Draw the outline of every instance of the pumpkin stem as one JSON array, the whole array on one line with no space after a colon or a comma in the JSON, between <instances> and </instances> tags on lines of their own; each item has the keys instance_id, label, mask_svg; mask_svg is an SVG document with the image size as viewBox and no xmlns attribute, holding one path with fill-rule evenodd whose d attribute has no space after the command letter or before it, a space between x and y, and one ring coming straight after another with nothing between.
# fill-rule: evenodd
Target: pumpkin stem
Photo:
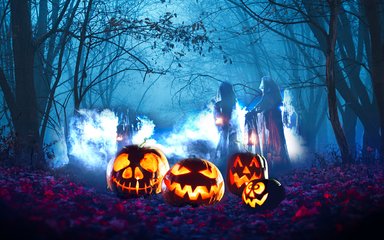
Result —
<instances>
[{"instance_id":1,"label":"pumpkin stem","mask_svg":"<svg viewBox=\"0 0 384 240\"><path fill-rule=\"evenodd\" d=\"M144 140L139 146L140 148L144 146L148 139L149 138L144 138Z\"/></svg>"},{"instance_id":2,"label":"pumpkin stem","mask_svg":"<svg viewBox=\"0 0 384 240\"><path fill-rule=\"evenodd\" d=\"M144 138L144 142L140 143L139 147L144 147L145 144L149 138Z\"/></svg>"}]
</instances>

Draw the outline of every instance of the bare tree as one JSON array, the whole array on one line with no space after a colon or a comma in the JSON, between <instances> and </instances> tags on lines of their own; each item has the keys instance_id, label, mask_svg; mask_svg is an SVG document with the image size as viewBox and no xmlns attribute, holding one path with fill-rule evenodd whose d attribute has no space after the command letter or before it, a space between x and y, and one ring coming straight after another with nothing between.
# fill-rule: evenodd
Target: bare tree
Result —
<instances>
[{"instance_id":1,"label":"bare tree","mask_svg":"<svg viewBox=\"0 0 384 240\"><path fill-rule=\"evenodd\" d=\"M371 75L374 94L376 98L377 108L378 113L379 111L380 131L381 140L380 151L380 157L383 162L384 160L384 94L383 96L384 88L384 38L383 34L384 28L382 24L382 21L384 17L384 5L382 1L368 0L366 1L361 1L365 9L365 15L368 23L368 27L370 35L371 55L370 54L371 68Z\"/></svg>"},{"instance_id":2,"label":"bare tree","mask_svg":"<svg viewBox=\"0 0 384 240\"><path fill-rule=\"evenodd\" d=\"M336 87L336 81L334 68L335 56L335 48L337 36L337 21L338 13L340 8L341 0L330 0L328 1L330 12L329 29L327 39L326 62L326 83L328 94L328 108L330 119L333 129L335 133L336 139L340 149L343 163L348 163L352 161L349 151L348 143L345 136L344 132L340 123L337 106Z\"/></svg>"},{"instance_id":3,"label":"bare tree","mask_svg":"<svg viewBox=\"0 0 384 240\"><path fill-rule=\"evenodd\" d=\"M328 80L336 79L335 85L339 98L336 93L336 102L346 102L338 105L340 109L334 109L330 121L337 121L332 124L344 161L348 155L345 149L348 145L345 135L345 130L348 129L350 142L354 141L355 135L349 130L355 128L357 115L364 127L364 149L378 149L377 140L380 135L379 115L377 113L381 111L378 103L376 103L377 94L371 97L365 80L361 78L360 72L362 68L370 74L373 70L372 66L373 52L371 40L380 27L380 21L382 17L381 4L375 1L371 2L375 7L377 14L364 14L359 10L363 4L357 1L346 1L337 3L338 9L335 23L339 31L335 30L336 36L336 41L334 53L337 60L333 61L330 55L330 32L326 29L331 27L331 7L334 3L330 1L326 3L319 1L266 1L255 5L251 2L228 0L234 5L240 8L259 23L271 31L299 46L303 49L316 49L322 52L334 66L332 72L326 71L326 76ZM283 30L292 25L304 25L310 28L312 34L306 36L308 42L298 38L298 34L289 35ZM375 18L374 32L365 31L365 15ZM342 111L344 117L343 122L344 134L337 116L338 111ZM376 41L376 55L381 54L380 41ZM358 26L359 32L357 36L353 34L351 29ZM333 91L328 90L329 100L333 100ZM325 81L326 87L333 87L332 81ZM380 88L380 84L372 82L373 89ZM277 12L285 12L284 15L274 14ZM362 50L365 45L365 51ZM376 56L378 60L380 56ZM370 4L364 1L365 4ZM371 79L373 80L373 73Z\"/></svg>"}]
</instances>

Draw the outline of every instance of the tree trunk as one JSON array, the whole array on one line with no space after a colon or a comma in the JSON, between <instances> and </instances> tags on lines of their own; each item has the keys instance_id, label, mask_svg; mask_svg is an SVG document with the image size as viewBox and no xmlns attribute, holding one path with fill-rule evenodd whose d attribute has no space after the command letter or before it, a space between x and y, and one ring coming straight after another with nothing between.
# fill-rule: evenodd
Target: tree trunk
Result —
<instances>
[{"instance_id":1,"label":"tree trunk","mask_svg":"<svg viewBox=\"0 0 384 240\"><path fill-rule=\"evenodd\" d=\"M354 157L355 134L356 118L355 113L359 117L364 127L364 140L362 152L363 156L369 155L379 149L379 142L376 137L376 142L371 139L375 139L374 135L379 135L379 117L376 108L377 107L375 98L370 98L368 90L365 85L360 76L361 64L359 63L363 62L363 52L366 39L364 32L369 32L366 24L359 20L358 36L351 31L352 27L344 9L341 10L339 21L339 30L342 32L338 36L339 51L341 55L341 60L343 64L344 68L336 67L336 78L343 78L345 73L349 80L349 86L339 81L337 86L337 88L343 97L343 91L350 92L355 99L355 102L350 102L346 98L346 110L343 115L343 126L351 151L351 153ZM353 109L361 108L359 107L364 106L363 111L357 111L352 113ZM365 49L370 52L370 47ZM355 40L357 36L357 41Z\"/></svg>"},{"instance_id":2,"label":"tree trunk","mask_svg":"<svg viewBox=\"0 0 384 240\"><path fill-rule=\"evenodd\" d=\"M377 110L379 114L380 130L380 159L384 162L384 93L384 42L382 38L382 33L381 18L379 14L383 14L382 12L384 7L380 5L377 1L373 0L366 0L361 2L365 5L366 20L367 19L370 36L371 50L371 65L372 63L371 72L371 76L374 95L376 99L377 106Z\"/></svg>"},{"instance_id":3,"label":"tree trunk","mask_svg":"<svg viewBox=\"0 0 384 240\"><path fill-rule=\"evenodd\" d=\"M330 14L329 31L327 39L327 46L328 48L326 52L326 84L328 92L328 105L329 115L332 127L335 134L336 140L339 147L342 159L342 163L345 164L351 162L351 157L349 153L349 149L347 141L339 120L337 105L336 86L336 81L334 72L335 60L335 48L337 36L337 19L338 11L340 4L340 0L329 0Z\"/></svg>"},{"instance_id":4,"label":"tree trunk","mask_svg":"<svg viewBox=\"0 0 384 240\"><path fill-rule=\"evenodd\" d=\"M37 97L37 104L40 123L44 113L48 94L49 94L49 81L45 77L44 65L45 57L45 43L42 43L34 52L34 76L35 86ZM48 0L40 0L39 5L39 10L36 35L37 37L41 36L47 32L47 28L48 20L47 22L48 14Z\"/></svg>"},{"instance_id":5,"label":"tree trunk","mask_svg":"<svg viewBox=\"0 0 384 240\"><path fill-rule=\"evenodd\" d=\"M88 3L85 14L84 19L84 21L81 27L81 31L80 35L79 44L76 61L74 76L74 105L75 115L80 108L80 106L83 96L83 87L84 81L83 72L80 67L82 61L84 46L86 38L86 32L88 23L90 18L93 0L89 0Z\"/></svg>"},{"instance_id":6,"label":"tree trunk","mask_svg":"<svg viewBox=\"0 0 384 240\"><path fill-rule=\"evenodd\" d=\"M30 10L30 4L28 0L19 0L17 1L10 1L11 14L12 41L14 58L16 89L16 100L15 108L11 109L16 136L17 145L15 150L16 156L16 164L21 165L31 164L34 167L43 167L44 159L39 132L39 124L37 110L37 105L33 74L34 58L34 54L32 38L32 30Z\"/></svg>"},{"instance_id":7,"label":"tree trunk","mask_svg":"<svg viewBox=\"0 0 384 240\"><path fill-rule=\"evenodd\" d=\"M346 105L344 111L342 111L342 120L343 124L342 125L345 132L345 134L352 158L356 159L356 131L357 117L356 115L350 107L351 106Z\"/></svg>"}]
</instances>

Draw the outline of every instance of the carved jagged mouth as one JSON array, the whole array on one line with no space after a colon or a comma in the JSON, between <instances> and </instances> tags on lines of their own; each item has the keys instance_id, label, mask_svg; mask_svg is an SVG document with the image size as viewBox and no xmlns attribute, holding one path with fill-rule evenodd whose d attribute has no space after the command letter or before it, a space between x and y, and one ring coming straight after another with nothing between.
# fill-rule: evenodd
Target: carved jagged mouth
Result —
<instances>
[{"instance_id":1,"label":"carved jagged mouth","mask_svg":"<svg viewBox=\"0 0 384 240\"><path fill-rule=\"evenodd\" d=\"M127 192L128 191L129 193L134 192L137 194L145 192L147 194L151 194L152 192L156 187L158 183L158 180L150 180L150 185L148 185L145 182L143 187L140 187L140 184L138 180L136 180L136 183L129 182L127 187L125 182L122 183L119 181L114 177L112 177L112 181L117 184L115 185L123 190L123 192Z\"/></svg>"},{"instance_id":2,"label":"carved jagged mouth","mask_svg":"<svg viewBox=\"0 0 384 240\"><path fill-rule=\"evenodd\" d=\"M242 197L244 202L250 206L254 208L256 207L256 204L260 206L264 204L264 203L268 197L268 193L266 193L260 200L255 198L256 199L251 199L247 198L243 195Z\"/></svg>"},{"instance_id":3,"label":"carved jagged mouth","mask_svg":"<svg viewBox=\"0 0 384 240\"><path fill-rule=\"evenodd\" d=\"M233 185L235 183L238 188L239 188L245 184L253 180L260 179L262 174L260 172L257 176L255 172L249 179L246 175L243 175L241 178L237 173L233 173L231 169L230 171L229 177L230 179L230 184Z\"/></svg>"},{"instance_id":4,"label":"carved jagged mouth","mask_svg":"<svg viewBox=\"0 0 384 240\"><path fill-rule=\"evenodd\" d=\"M209 199L211 199L210 202L221 199L224 193L223 182L220 182L220 183L216 185L211 185L210 190L205 186L196 186L193 190L191 185L184 185L184 187L182 187L180 183L176 183L176 182L171 183L171 181L167 179L164 179L164 182L167 187L170 191L172 191L178 196L182 198L186 195L187 195L190 200L194 201L198 200L200 195L202 200Z\"/></svg>"}]
</instances>

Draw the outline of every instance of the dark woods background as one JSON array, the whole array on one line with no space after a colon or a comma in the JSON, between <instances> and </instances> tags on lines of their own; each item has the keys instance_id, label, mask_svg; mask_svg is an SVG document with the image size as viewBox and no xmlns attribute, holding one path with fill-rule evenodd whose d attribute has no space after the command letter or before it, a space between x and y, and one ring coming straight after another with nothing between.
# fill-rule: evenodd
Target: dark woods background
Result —
<instances>
[{"instance_id":1,"label":"dark woods background","mask_svg":"<svg viewBox=\"0 0 384 240\"><path fill-rule=\"evenodd\" d=\"M256 238L277 239L353 239L381 233L383 214L384 170L384 0L378 0L107 0L0 0L0 186L0 230L4 236L38 239L176 239L188 236L194 239L252 239ZM258 102L267 106L283 97L285 109L295 113L295 121L288 123L295 127L299 147L306 150L290 160L293 166L305 165L311 167L294 169L278 176L270 167L269 178L277 177L285 189L285 199L274 209L262 211L247 208L241 199L227 191L222 200L213 206L187 207L180 208L167 205L160 194L153 194L145 198L120 199L106 189L105 167L91 170L74 163L77 157L71 154L71 141L82 135L71 136L73 120L97 122L106 108L111 115L130 112L124 118L136 124L138 114L153 120L156 132L163 136L192 119L196 120L210 106L217 103L219 88L223 82L230 82L230 101L221 104L232 105L233 95L241 106L251 110ZM210 146L180 133L174 142L191 148L189 154L210 154ZM260 79L272 79L277 83L279 90L260 101ZM87 140L92 147L84 156L90 161L104 155L92 139L104 137L91 134ZM115 131L126 130L108 122L108 131L115 146ZM215 128L213 114L208 112L213 127L196 133L209 137ZM268 114L281 125L278 107ZM294 142L286 136L287 146Z\"/></svg>"},{"instance_id":2,"label":"dark woods background","mask_svg":"<svg viewBox=\"0 0 384 240\"><path fill-rule=\"evenodd\" d=\"M42 167L49 166L49 148L59 140L67 138L69 120L81 108L100 109L121 107L130 108L153 118L158 128L169 128L178 121L199 110L215 96L220 82L227 81L233 83L238 100L246 106L253 99L263 76L271 76L292 98L292 104L297 112L299 133L304 139L309 152L317 154L328 151L330 145L343 163L384 158L384 3L378 0L278 1L239 1L235 0L201 1L156 0L152 1L51 0L30 1L24 0L0 0L0 29L1 143L1 161L9 160L12 164Z\"/></svg>"}]
</instances>

